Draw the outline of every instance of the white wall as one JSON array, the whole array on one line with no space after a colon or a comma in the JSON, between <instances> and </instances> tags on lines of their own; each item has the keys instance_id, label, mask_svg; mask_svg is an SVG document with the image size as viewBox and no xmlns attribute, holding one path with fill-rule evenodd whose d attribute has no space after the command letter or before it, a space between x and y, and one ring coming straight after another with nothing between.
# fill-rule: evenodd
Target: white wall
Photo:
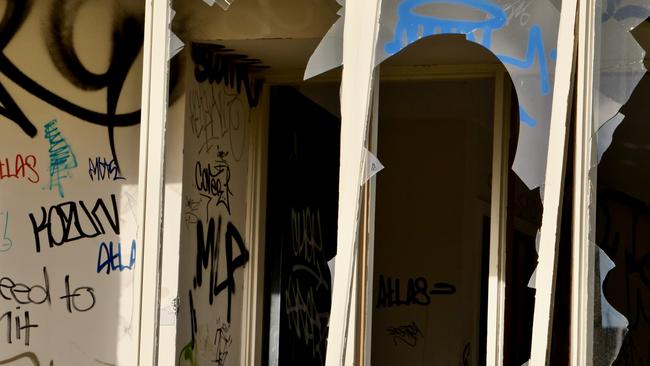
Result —
<instances>
[{"instance_id":1,"label":"white wall","mask_svg":"<svg viewBox=\"0 0 650 366\"><path fill-rule=\"evenodd\" d=\"M373 282L372 352L371 359L372 365L478 365L481 295L482 218L489 215L491 152L491 126L493 119L493 83L490 79L479 80L449 80L385 82L381 84L379 98L378 157L386 167L377 176L375 247ZM466 108L466 100L472 100L473 109Z\"/></svg>"},{"instance_id":2,"label":"white wall","mask_svg":"<svg viewBox=\"0 0 650 366\"><path fill-rule=\"evenodd\" d=\"M340 7L334 0L281 0L270 2L263 0L237 0L226 12L217 6L211 8L201 1L174 1L173 7L177 13L173 23L173 30L186 44L186 49L176 57L191 70L188 47L193 40L208 40L288 39L321 38L339 16L335 15ZM169 109L167 118L165 170L165 203L163 241L163 266L161 282L161 310L159 360L159 365L172 365L178 362L179 354L172 345L182 343L186 345L189 340L182 312L177 322L175 310L182 311L184 300L187 304L187 283L178 283L179 252L182 256L188 246L195 248L196 235L183 231L183 238L190 234L190 241L180 240L182 230L186 230L184 217L188 207L187 195L182 193L187 187L182 184L184 175L183 161L186 94L183 94ZM197 87L189 71L182 70L181 87ZM282 51L293 67L295 63L289 46L289 52ZM182 266L194 265L193 260L182 259ZM294 57L307 60L302 53L297 53ZM260 52L269 53L268 45L266 49L254 48ZM257 247L257 243L246 243L248 248ZM195 162L189 162L192 176ZM177 309L175 305L176 301L181 301L181 307ZM244 194L239 192L237 199L244 199ZM261 57L257 54L248 52L251 57ZM242 233L244 228L238 227ZM177 325L180 333L176 333ZM266 135L259 138L266 139Z\"/></svg>"},{"instance_id":3,"label":"white wall","mask_svg":"<svg viewBox=\"0 0 650 366\"><path fill-rule=\"evenodd\" d=\"M5 19L14 16L19 25L14 35L8 27L1 32L9 42L0 56L0 84L8 93L0 97L3 107L0 119L0 206L2 241L0 258L0 362L13 365L52 364L59 365L134 364L137 350L139 312L135 304L140 290L136 280L140 265L140 243L134 243L139 229L136 225L140 91L142 62L141 45L138 41L143 19L143 6L131 2L95 1L91 2L45 1L7 1L0 1ZM119 124L123 122L132 126L114 128L114 153L121 169L117 181L108 128L99 124ZM124 28L125 38L113 45L114 27L132 24L133 28ZM15 121L23 121L23 127L32 124L36 133L33 137L24 132ZM98 201L107 205L108 217L101 209L93 214L93 208ZM121 242L121 259L109 257L110 242L115 256ZM96 172L89 168L89 162L105 161ZM56 241L65 243L49 247L48 229ZM42 229L34 229L30 219L30 213ZM119 231L111 226L111 220L119 221ZM24 6L25 19L20 23L20 9ZM16 316L20 322L18 328L30 326L16 331ZM21 156L25 164L15 167ZM112 203L111 196L115 197L115 213Z\"/></svg>"},{"instance_id":4,"label":"white wall","mask_svg":"<svg viewBox=\"0 0 650 366\"><path fill-rule=\"evenodd\" d=\"M244 285L250 272L247 265L252 255L252 243L247 242L248 199L249 153L251 134L260 119L259 111L247 97L243 87L240 93L222 82L206 80L201 82L190 71L186 92L183 174L183 197L179 275L179 309L176 340L177 357L181 365L241 365L241 352L244 335ZM216 70L204 69L210 77L217 75ZM206 54L211 54L211 49L205 49ZM188 67L194 71L194 64Z\"/></svg>"},{"instance_id":5,"label":"white wall","mask_svg":"<svg viewBox=\"0 0 650 366\"><path fill-rule=\"evenodd\" d=\"M139 290L132 282L138 273L140 243L136 243L136 266L131 270L113 271L108 275L96 271L101 242L122 242L122 264L129 264L131 243L137 236L136 217L139 117L109 117L109 93L116 99L116 114L138 113L140 100L142 57L140 45L135 41L131 54L125 54L141 32L144 15L144 2L100 0L86 2L41 0L32 3L15 34L5 33L8 43L2 53L8 60L0 60L0 82L11 98L0 100L7 110L0 119L0 164L10 163L12 173L17 154L34 163L37 176L27 166L20 178L8 177L5 165L0 173L0 216L6 226L0 225L4 237L0 246L0 275L5 296L12 283L44 287L43 268L47 267L51 305L16 304L16 300L0 297L0 315L10 311L13 319L18 311L24 326L24 312L29 311L31 325L29 347L24 344L25 330L19 343L13 330L10 344L3 337L0 346L0 361L22 354L37 358L43 365L51 360L56 364L91 364L99 362L127 365L133 363L136 352L138 315L134 306ZM226 12L197 0L178 2L175 28L187 43L192 39L234 39L287 37L310 38L322 36L337 17L338 4L334 1L280 1L271 6L265 1L238 1ZM177 296L176 287L181 213L184 208L181 193L184 101L182 97L172 104L167 124L166 184L163 273L161 295L161 355L169 354L176 325L172 302ZM107 219L99 214L106 233L51 248L46 244L39 254L35 250L35 239L28 214L33 213L38 220L41 206L46 210L65 202L83 202L89 209L99 198L110 207L112 193L116 198L120 223L119 235L109 228ZM50 180L49 142L44 137L44 125L52 119L78 162L62 180L63 196L48 188ZM114 128L115 152L124 180L91 180L88 170L88 159L104 158L112 160L108 128L97 124L125 122L133 126ZM92 309L82 313L67 310L63 297L66 274L74 291L79 286L92 287L96 302ZM103 79L103 73L118 62L111 59L113 50L117 58L126 60L124 86L107 83L121 79L117 72ZM38 133L33 137L26 135L13 120L21 120L12 99ZM132 14L135 28L123 31L126 38L113 47L114 26L123 26ZM1 0L1 14L17 15L23 1ZM54 219L53 230L58 234L64 224ZM18 365L32 363L24 357L13 362ZM8 324L6 317L0 320L0 333ZM92 223L81 217L83 231ZM160 362L175 362L173 358L163 357ZM237 192L243 203L246 194Z\"/></svg>"}]
</instances>

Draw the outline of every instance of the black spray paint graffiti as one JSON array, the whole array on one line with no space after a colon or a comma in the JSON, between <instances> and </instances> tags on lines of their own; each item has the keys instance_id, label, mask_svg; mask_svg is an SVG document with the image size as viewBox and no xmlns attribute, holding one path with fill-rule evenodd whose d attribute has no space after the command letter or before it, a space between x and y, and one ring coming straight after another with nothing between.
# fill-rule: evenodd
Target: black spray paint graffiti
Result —
<instances>
[{"instance_id":1,"label":"black spray paint graffiti","mask_svg":"<svg viewBox=\"0 0 650 366\"><path fill-rule=\"evenodd\" d=\"M52 92L21 71L3 52L11 40L21 27L35 2L31 0L7 0L3 18L0 24L0 72L23 89L47 103L61 110L90 123L107 127L109 142L114 161L117 162L114 133L114 128L139 124L140 110L120 115L116 113L117 106L128 72L133 67L143 42L143 17L119 11L117 2L116 7L112 39L113 48L107 72L97 74L87 69L80 60L73 43L75 32L74 23L84 1L56 0L52 2L50 24L43 30L49 45L48 49L56 67L71 83L83 90L107 90L106 112L102 113L91 110L69 101L65 98ZM0 114L17 124L29 137L35 137L37 133L36 127L26 116L4 86L0 82Z\"/></svg>"},{"instance_id":2,"label":"black spray paint graffiti","mask_svg":"<svg viewBox=\"0 0 650 366\"><path fill-rule=\"evenodd\" d=\"M229 215L231 213L230 208L230 197L233 195L229 185L231 176L230 168L226 159L227 153L219 150L217 154L217 160L213 163L202 164L199 160L195 164L195 186L202 196L208 199L208 205L214 199L216 199L216 206L223 205L227 210Z\"/></svg>"},{"instance_id":3,"label":"black spray paint graffiti","mask_svg":"<svg viewBox=\"0 0 650 366\"><path fill-rule=\"evenodd\" d=\"M29 286L23 283L17 283L9 277L4 277L0 278L0 297L6 301L13 302L17 305L40 305L46 303L51 306L50 285L49 276L46 268L44 266L43 271L43 284Z\"/></svg>"},{"instance_id":4,"label":"black spray paint graffiti","mask_svg":"<svg viewBox=\"0 0 650 366\"><path fill-rule=\"evenodd\" d=\"M240 161L246 149L247 136L246 131L252 117L251 109L258 105L260 96L262 80L253 77L254 72L267 68L260 65L260 61L248 58L244 55L235 54L222 46L211 44L192 44L192 59L195 65L194 72L195 78L200 84L208 80L208 84L194 90L189 90L187 94L190 123L192 134L199 144L198 154L208 153L214 148L220 146L231 153L231 158L235 161ZM242 84L245 91L246 101L241 97Z\"/></svg>"},{"instance_id":5,"label":"black spray paint graffiti","mask_svg":"<svg viewBox=\"0 0 650 366\"><path fill-rule=\"evenodd\" d=\"M0 365L6 365L11 364L15 362L23 360L27 360L31 362L32 366L41 366L40 360L36 354L32 352L25 352L6 359L0 359ZM50 361L50 366L54 365L54 361Z\"/></svg>"},{"instance_id":6,"label":"black spray paint graffiti","mask_svg":"<svg viewBox=\"0 0 650 366\"><path fill-rule=\"evenodd\" d=\"M300 209L291 207L291 256L289 263L291 267L284 295L284 306L288 327L292 332L294 337L310 351L312 359L319 364L325 364L325 343L327 338L330 303L330 294L331 283L323 246L324 242L321 221L320 210L307 207Z\"/></svg>"},{"instance_id":7,"label":"black spray paint graffiti","mask_svg":"<svg viewBox=\"0 0 650 366\"><path fill-rule=\"evenodd\" d=\"M119 173L117 162L114 160L109 160L105 158L97 157L96 156L95 160L88 158L88 173L91 180L96 181L102 181L106 180L113 181L126 179Z\"/></svg>"},{"instance_id":8,"label":"black spray paint graffiti","mask_svg":"<svg viewBox=\"0 0 650 366\"><path fill-rule=\"evenodd\" d=\"M300 264L293 264L292 273L303 272L311 276L316 281L315 289L317 292L322 285L328 291L330 286L329 281L324 278L323 264L324 266L323 237L321 227L320 211L316 209L314 213L308 208L298 211L292 208L292 227L291 240L294 259L299 259Z\"/></svg>"},{"instance_id":9,"label":"black spray paint graffiti","mask_svg":"<svg viewBox=\"0 0 650 366\"><path fill-rule=\"evenodd\" d=\"M242 267L248 262L249 255L242 238L235 226L231 223L227 224L225 236L226 262L226 277L222 282L218 281L220 245L221 241L222 221L220 217L216 228L213 217L209 219L207 234L203 230L203 224L201 220L197 220L197 240L196 273L192 283L194 291L202 287L203 281L203 271L209 268L210 283L208 296L210 305L214 304L214 297L218 296L222 291L227 290L228 294L227 322L219 326L215 335L216 356L213 362L223 365L227 357L229 348L232 342L229 332L229 326L231 319L232 296L235 292L236 286L234 275L237 268ZM180 352L178 361L180 365L183 359L190 361L191 366L196 364L198 322L198 315L194 303L193 290L188 290L191 333L191 341ZM233 259L233 240L236 244L240 254Z\"/></svg>"},{"instance_id":10,"label":"black spray paint graffiti","mask_svg":"<svg viewBox=\"0 0 650 366\"><path fill-rule=\"evenodd\" d=\"M470 366L471 364L471 344L472 343L468 342L464 346L461 358L461 366Z\"/></svg>"},{"instance_id":11,"label":"black spray paint graffiti","mask_svg":"<svg viewBox=\"0 0 650 366\"><path fill-rule=\"evenodd\" d=\"M41 232L47 233L46 240L50 248L81 239L86 238L92 238L107 233L99 214L100 210L116 236L120 234L120 226L118 208L115 195L111 194L112 212L112 216L102 198L97 199L91 210L89 210L87 205L81 200L77 202L65 202L51 207L47 210L41 206L41 218L37 221L35 214L30 213L29 216L31 222L35 239L36 252L41 252Z\"/></svg>"},{"instance_id":12,"label":"black spray paint graffiti","mask_svg":"<svg viewBox=\"0 0 650 366\"><path fill-rule=\"evenodd\" d=\"M327 329L321 322L329 320L329 312L319 312L312 287L305 290L301 289L300 281L290 278L287 290L285 292L285 313L288 319L289 327L293 331L297 338L303 341L305 345L311 345L313 360L319 360L322 365L324 361L324 355L320 347L326 339Z\"/></svg>"},{"instance_id":13,"label":"black spray paint graffiti","mask_svg":"<svg viewBox=\"0 0 650 366\"><path fill-rule=\"evenodd\" d=\"M378 294L376 308L389 308L395 306L406 305L404 306L415 305L428 306L431 302L431 296L440 295L453 295L456 291L456 287L452 284L441 282L435 283L430 290L428 282L424 277L419 277L415 279L409 278L407 284L407 290L405 295L401 292L400 285L400 279L388 277L385 280L384 275L379 275L378 284Z\"/></svg>"},{"instance_id":14,"label":"black spray paint graffiti","mask_svg":"<svg viewBox=\"0 0 650 366\"><path fill-rule=\"evenodd\" d=\"M184 213L184 219L187 229L189 226L197 223L199 218L198 213L200 206L201 200L194 200L192 197L186 196L184 200L184 209L186 210Z\"/></svg>"},{"instance_id":15,"label":"black spray paint graffiti","mask_svg":"<svg viewBox=\"0 0 650 366\"><path fill-rule=\"evenodd\" d=\"M227 323L223 323L219 320L217 321L218 327L215 334L214 344L216 347L216 357L212 362L216 363L219 366L224 366L229 352L229 349L233 342L232 337L230 334L230 324L226 322Z\"/></svg>"},{"instance_id":16,"label":"black spray paint graffiti","mask_svg":"<svg viewBox=\"0 0 650 366\"><path fill-rule=\"evenodd\" d=\"M92 287L85 286L77 287L71 292L70 275L66 275L64 280L65 294L59 298L65 301L66 308L68 313L81 312L86 312L91 310L96 305L96 298Z\"/></svg>"},{"instance_id":17,"label":"black spray paint graffiti","mask_svg":"<svg viewBox=\"0 0 650 366\"><path fill-rule=\"evenodd\" d=\"M389 327L386 329L389 336L392 337L394 344L397 345L401 343L406 345L410 347L415 347L420 339L424 339L424 335L417 325L413 320L412 322L406 325L391 327Z\"/></svg>"},{"instance_id":18,"label":"black spray paint graffiti","mask_svg":"<svg viewBox=\"0 0 650 366\"><path fill-rule=\"evenodd\" d=\"M52 302L49 275L46 267L43 267L43 283L30 286L26 284L18 282L7 276L0 278L0 293L1 303L9 302L12 305L18 306L25 305L44 305L51 306ZM68 313L89 311L95 306L95 302L94 288L85 286L78 287L71 291L70 276L66 274L64 281L65 294L58 299L64 300Z\"/></svg>"},{"instance_id":19,"label":"black spray paint graffiti","mask_svg":"<svg viewBox=\"0 0 650 366\"><path fill-rule=\"evenodd\" d=\"M198 324L197 313L195 308L193 299L192 290L189 290L189 309L190 313L191 333L191 342L182 349L179 358L179 362L181 358L187 359L185 360L191 359L191 365L195 365L194 358L194 353L196 349L196 336L198 332Z\"/></svg>"},{"instance_id":20,"label":"black spray paint graffiti","mask_svg":"<svg viewBox=\"0 0 650 366\"><path fill-rule=\"evenodd\" d=\"M210 44L192 43L191 56L195 65L194 72L194 76L199 83L207 80L211 83L219 84L223 82L227 86L235 90L241 94L242 84L250 107L256 107L259 102L263 81L252 76L254 72L269 68L262 65L260 60L256 59L250 59L245 55L232 53L232 50L226 48L220 45Z\"/></svg>"},{"instance_id":21,"label":"black spray paint graffiti","mask_svg":"<svg viewBox=\"0 0 650 366\"><path fill-rule=\"evenodd\" d=\"M235 226L229 222L226 227L225 238L226 262L226 278L219 282L219 268L218 264L219 260L222 225L222 220L220 216L216 228L214 219L211 217L208 223L207 233L204 233L203 224L200 219L197 223L197 242L196 271L192 286L195 290L203 286L203 271L209 268L209 304L213 305L215 296L216 297L226 289L228 297L227 318L229 324L231 320L231 314L232 296L236 290L236 286L234 274L237 269L244 266L249 261L249 253L239 232ZM233 244L236 244L239 254L238 256L233 258Z\"/></svg>"},{"instance_id":22,"label":"black spray paint graffiti","mask_svg":"<svg viewBox=\"0 0 650 366\"><path fill-rule=\"evenodd\" d=\"M222 148L230 152L232 159L237 162L241 160L245 152L247 136L246 132L252 117L251 111L239 94L219 84L213 84L187 91L190 129L192 137L196 139L199 154L209 154L214 150L218 151Z\"/></svg>"},{"instance_id":23,"label":"black spray paint graffiti","mask_svg":"<svg viewBox=\"0 0 650 366\"><path fill-rule=\"evenodd\" d=\"M17 343L22 341L25 346L30 346L31 330L33 328L38 328L39 324L33 324L30 319L30 311L22 311L22 314L19 306L13 311L8 311L1 315L0 316L0 330L2 324L5 323L6 333L6 343L8 344Z\"/></svg>"},{"instance_id":24,"label":"black spray paint graffiti","mask_svg":"<svg viewBox=\"0 0 650 366\"><path fill-rule=\"evenodd\" d=\"M18 282L7 276L0 278L0 304L9 303L14 309L0 314L0 329L4 326L7 344L13 344L21 341L26 346L30 346L31 332L33 328L39 328L38 324L32 323L29 310L21 310L22 306L32 306L45 305L51 308L52 304L50 281L47 268L43 266L43 284L28 285L24 283ZM93 287L82 286L71 289L70 276L66 275L64 279L64 288L63 295L58 298L64 302L67 313L86 312L92 309L96 303L96 299Z\"/></svg>"}]
</instances>

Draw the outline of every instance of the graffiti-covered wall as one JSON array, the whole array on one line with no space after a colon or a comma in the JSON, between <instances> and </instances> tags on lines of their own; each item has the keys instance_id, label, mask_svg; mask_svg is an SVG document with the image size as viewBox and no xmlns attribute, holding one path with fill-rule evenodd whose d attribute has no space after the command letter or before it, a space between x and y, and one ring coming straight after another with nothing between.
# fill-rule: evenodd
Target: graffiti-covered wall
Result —
<instances>
[{"instance_id":1,"label":"graffiti-covered wall","mask_svg":"<svg viewBox=\"0 0 650 366\"><path fill-rule=\"evenodd\" d=\"M140 248L137 237L138 154L144 1L2 0L0 6L0 177L0 364L31 365L55 365L134 364L137 350L139 312L138 308Z\"/></svg>"},{"instance_id":2,"label":"graffiti-covered wall","mask_svg":"<svg viewBox=\"0 0 650 366\"><path fill-rule=\"evenodd\" d=\"M243 307L247 264L252 254L250 244L246 240L250 135L253 127L259 118L258 104L261 84L254 81L250 73L253 61L231 56L221 45L193 44L191 48L191 62L186 89L186 111L183 165L183 217L181 225L181 239L179 273L179 307L176 344L179 365L241 365Z\"/></svg>"}]
</instances>

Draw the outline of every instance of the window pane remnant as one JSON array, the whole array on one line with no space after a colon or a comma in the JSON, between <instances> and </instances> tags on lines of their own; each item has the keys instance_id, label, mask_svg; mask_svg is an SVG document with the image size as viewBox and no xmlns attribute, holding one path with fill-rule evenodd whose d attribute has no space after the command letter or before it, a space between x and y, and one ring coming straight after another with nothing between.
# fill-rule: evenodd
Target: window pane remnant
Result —
<instances>
[{"instance_id":1,"label":"window pane remnant","mask_svg":"<svg viewBox=\"0 0 650 366\"><path fill-rule=\"evenodd\" d=\"M650 126L646 117L650 110L646 105L650 92L650 83L644 64L645 50L650 44L645 35L650 28L646 20L650 14L650 1L644 0L596 1L593 109L594 162L592 188L595 196L590 207L592 220L590 232L596 245L594 258L590 268L594 276L593 287L589 289L593 318L590 325L593 329L593 365L644 365L649 363L650 305L650 285L645 268L650 254L650 176L647 165L650 160Z\"/></svg>"},{"instance_id":2,"label":"window pane remnant","mask_svg":"<svg viewBox=\"0 0 650 366\"><path fill-rule=\"evenodd\" d=\"M533 189L543 184L545 170L556 54L560 1L541 0L524 3L496 0L480 2L465 0L383 0L381 7L381 13L375 59L377 65L399 52L408 45L422 38L440 34L463 34L469 40L489 49L505 66L513 81L520 105L520 129L518 149L513 168L529 188ZM307 77L315 76L341 64L335 52L324 52L324 50L342 49L342 22L338 21L332 27L312 57L308 66Z\"/></svg>"}]
</instances>

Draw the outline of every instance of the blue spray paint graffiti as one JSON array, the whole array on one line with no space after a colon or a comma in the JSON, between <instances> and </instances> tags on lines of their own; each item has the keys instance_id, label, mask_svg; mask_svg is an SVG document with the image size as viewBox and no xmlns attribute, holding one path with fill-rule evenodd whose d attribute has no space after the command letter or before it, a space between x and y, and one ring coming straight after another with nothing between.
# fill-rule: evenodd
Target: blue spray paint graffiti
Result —
<instances>
[{"instance_id":1,"label":"blue spray paint graffiti","mask_svg":"<svg viewBox=\"0 0 650 366\"><path fill-rule=\"evenodd\" d=\"M128 265L122 264L122 247L119 241L115 247L112 241L107 244L103 241L100 245L97 263L97 273L101 273L105 269L107 275L111 273L111 271L117 271L121 272L125 270L133 270L136 263L136 241L132 240L131 249Z\"/></svg>"},{"instance_id":2,"label":"blue spray paint graffiti","mask_svg":"<svg viewBox=\"0 0 650 366\"><path fill-rule=\"evenodd\" d=\"M78 166L76 157L71 148L59 130L57 125L58 121L55 119L45 124L45 138L49 143L49 147L50 169L49 173L50 177L49 189L52 190L56 188L61 198L64 198L62 179L71 177L71 170Z\"/></svg>"},{"instance_id":3,"label":"blue spray paint graffiti","mask_svg":"<svg viewBox=\"0 0 650 366\"><path fill-rule=\"evenodd\" d=\"M397 10L398 22L395 28L394 38L384 45L384 51L391 55L398 52L407 45L427 36L439 34L464 34L469 41L476 42L489 49L491 48L493 32L506 26L508 17L504 9L497 5L485 0L405 0L399 4ZM529 69L538 64L540 79L540 95L548 95L550 91L549 60L554 60L555 49L547 51L544 47L542 31L539 25L533 24L528 31L528 47L523 59L509 55L495 55L504 64L524 69ZM418 14L418 8L431 4L462 5L474 11L481 11L486 14L485 19L478 20L466 19L452 19L440 18ZM532 127L536 127L537 121L527 113L524 107L520 105L520 118L521 122ZM474 31L482 30L482 37L480 43L476 41Z\"/></svg>"},{"instance_id":4,"label":"blue spray paint graffiti","mask_svg":"<svg viewBox=\"0 0 650 366\"><path fill-rule=\"evenodd\" d=\"M484 31L482 43L486 48L490 47L491 31L502 28L506 24L507 16L503 9L493 4L478 0L404 0L398 7L399 22L396 26L394 39L385 45L385 51L390 54L398 53L403 47L402 42L405 35L407 44L413 43L422 37L438 34L466 34L469 41L474 41L473 31L480 29ZM484 20L450 19L439 18L421 15L416 12L418 7L434 3L459 4L484 12L488 17Z\"/></svg>"},{"instance_id":5,"label":"blue spray paint graffiti","mask_svg":"<svg viewBox=\"0 0 650 366\"><path fill-rule=\"evenodd\" d=\"M523 69L528 69L532 67L536 59L538 60L540 75L540 87L542 95L547 95L550 90L550 85L548 69L548 59L544 48L542 34L540 27L538 25L534 25L529 28L528 43L528 48L524 59L522 60L515 57L504 55L496 55L502 62Z\"/></svg>"},{"instance_id":6,"label":"blue spray paint graffiti","mask_svg":"<svg viewBox=\"0 0 650 366\"><path fill-rule=\"evenodd\" d=\"M630 18L635 18L639 19L644 20L650 16L650 9L637 5L626 5L620 6L621 0L608 0L605 8L602 14L602 22L606 21L613 17L615 19L619 21L624 20Z\"/></svg>"},{"instance_id":7,"label":"blue spray paint graffiti","mask_svg":"<svg viewBox=\"0 0 650 366\"><path fill-rule=\"evenodd\" d=\"M531 127L535 127L536 125L536 121L533 117L529 115L523 107L524 106L520 106L519 109L519 113L520 121L525 124Z\"/></svg>"}]
</instances>

